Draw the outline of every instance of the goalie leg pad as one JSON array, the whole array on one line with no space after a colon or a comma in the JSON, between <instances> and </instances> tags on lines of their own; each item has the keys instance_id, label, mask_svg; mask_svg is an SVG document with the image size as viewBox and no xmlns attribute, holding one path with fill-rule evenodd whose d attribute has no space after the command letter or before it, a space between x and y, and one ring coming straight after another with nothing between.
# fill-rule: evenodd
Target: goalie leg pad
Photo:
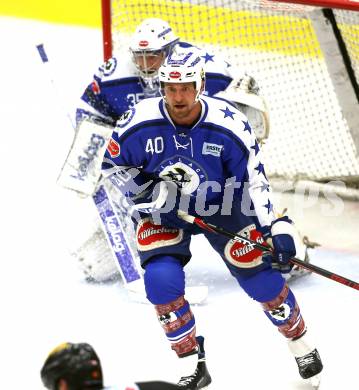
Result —
<instances>
[{"instance_id":1,"label":"goalie leg pad","mask_svg":"<svg viewBox=\"0 0 359 390\"><path fill-rule=\"evenodd\" d=\"M270 301L261 303L266 315L274 325L278 327L279 332L287 338L291 339L300 337L305 332L305 323L300 311L299 306L292 291L290 289L286 283L277 297Z\"/></svg>"}]
</instances>

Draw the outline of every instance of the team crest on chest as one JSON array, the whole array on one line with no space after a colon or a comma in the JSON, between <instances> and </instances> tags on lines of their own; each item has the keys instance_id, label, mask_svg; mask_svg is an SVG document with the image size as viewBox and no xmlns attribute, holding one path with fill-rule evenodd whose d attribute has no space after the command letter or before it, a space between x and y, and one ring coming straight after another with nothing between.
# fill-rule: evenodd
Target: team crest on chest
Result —
<instances>
[{"instance_id":1,"label":"team crest on chest","mask_svg":"<svg viewBox=\"0 0 359 390\"><path fill-rule=\"evenodd\" d=\"M157 169L159 176L164 180L173 181L178 187L184 195L190 195L196 192L201 183L205 182L207 179L207 175L203 169L199 164L195 162L190 159L183 157L178 157L175 159L170 159L163 162L161 164Z\"/></svg>"}]
</instances>

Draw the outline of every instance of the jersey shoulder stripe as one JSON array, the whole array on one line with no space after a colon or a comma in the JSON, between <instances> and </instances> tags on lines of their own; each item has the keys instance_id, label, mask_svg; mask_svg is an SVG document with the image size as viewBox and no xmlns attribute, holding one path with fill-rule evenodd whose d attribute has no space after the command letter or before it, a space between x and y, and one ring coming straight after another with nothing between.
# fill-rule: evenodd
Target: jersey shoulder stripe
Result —
<instances>
[{"instance_id":1,"label":"jersey shoulder stripe","mask_svg":"<svg viewBox=\"0 0 359 390\"><path fill-rule=\"evenodd\" d=\"M103 86L113 87L123 85L137 83L139 80L138 76L135 76L131 77L125 77L117 79L109 80L102 80L101 82Z\"/></svg>"}]
</instances>

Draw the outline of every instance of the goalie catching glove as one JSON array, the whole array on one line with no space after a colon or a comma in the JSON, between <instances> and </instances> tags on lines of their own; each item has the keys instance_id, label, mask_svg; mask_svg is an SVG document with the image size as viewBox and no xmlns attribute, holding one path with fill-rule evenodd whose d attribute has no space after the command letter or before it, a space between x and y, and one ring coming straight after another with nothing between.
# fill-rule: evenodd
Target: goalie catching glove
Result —
<instances>
[{"instance_id":1,"label":"goalie catching glove","mask_svg":"<svg viewBox=\"0 0 359 390\"><path fill-rule=\"evenodd\" d=\"M237 80L236 83L237 88L247 91L247 93L252 93L256 95L259 95L260 90L259 86L257 82L252 76L245 74L245 75Z\"/></svg>"},{"instance_id":2,"label":"goalie catching glove","mask_svg":"<svg viewBox=\"0 0 359 390\"><path fill-rule=\"evenodd\" d=\"M261 231L265 239L267 240L271 239L271 245L273 248L273 257L272 264L273 268L278 268L283 273L287 273L291 271L294 265L290 261L291 258L295 257L297 250L298 234L291 220L286 216L273 220L271 226L262 227Z\"/></svg>"},{"instance_id":3,"label":"goalie catching glove","mask_svg":"<svg viewBox=\"0 0 359 390\"><path fill-rule=\"evenodd\" d=\"M268 138L270 129L269 114L265 98L259 95L259 87L255 79L248 75L243 75L245 76L233 80L224 91L218 92L215 96L229 101L242 112L246 115L253 129L258 140L262 141Z\"/></svg>"},{"instance_id":4,"label":"goalie catching glove","mask_svg":"<svg viewBox=\"0 0 359 390\"><path fill-rule=\"evenodd\" d=\"M190 224L186 222L177 215L181 198L181 194L176 184L169 181L158 181L160 182L155 182L141 194L137 198L132 198L132 202L135 203L132 207L131 211L131 215L135 218L151 215L154 223L158 225L163 225L169 227L182 229L188 227Z\"/></svg>"}]
</instances>

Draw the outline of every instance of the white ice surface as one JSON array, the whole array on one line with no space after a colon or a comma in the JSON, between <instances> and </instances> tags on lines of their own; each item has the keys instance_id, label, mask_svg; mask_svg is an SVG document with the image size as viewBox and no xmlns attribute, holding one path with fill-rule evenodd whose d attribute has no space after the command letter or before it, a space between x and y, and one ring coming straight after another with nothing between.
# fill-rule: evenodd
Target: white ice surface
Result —
<instances>
[{"instance_id":1,"label":"white ice surface","mask_svg":"<svg viewBox=\"0 0 359 390\"><path fill-rule=\"evenodd\" d=\"M53 64L55 78L66 107L71 108L101 60L101 35L96 30L65 27L1 17L0 26L2 59L0 63L1 85L0 99L1 121L0 163L1 169L1 275L0 290L1 326L0 331L1 389L42 389L38 371L51 348L63 341L84 341L92 343L102 358L106 384L153 379L176 380L176 359L166 340L150 305L131 303L120 283L103 286L85 284L69 254L69 248L79 236L85 235L94 211L91 204L58 187L55 182L72 140L72 131L66 119L54 102L50 85L35 48L35 44L44 43ZM205 284L209 286L209 296L206 304L193 307L199 333L205 335L208 365L213 378L211 389L282 390L303 390L311 388L301 381L285 342L261 311L237 286L219 259L201 237L196 237L192 249L194 257L187 270L189 285ZM325 367L321 390L358 389L357 359L359 319L358 291L312 274L292 284L313 338L322 356ZM323 247L312 253L312 262L354 280L359 281L358 204L350 204L343 219L305 216L314 240L323 242Z\"/></svg>"}]
</instances>

